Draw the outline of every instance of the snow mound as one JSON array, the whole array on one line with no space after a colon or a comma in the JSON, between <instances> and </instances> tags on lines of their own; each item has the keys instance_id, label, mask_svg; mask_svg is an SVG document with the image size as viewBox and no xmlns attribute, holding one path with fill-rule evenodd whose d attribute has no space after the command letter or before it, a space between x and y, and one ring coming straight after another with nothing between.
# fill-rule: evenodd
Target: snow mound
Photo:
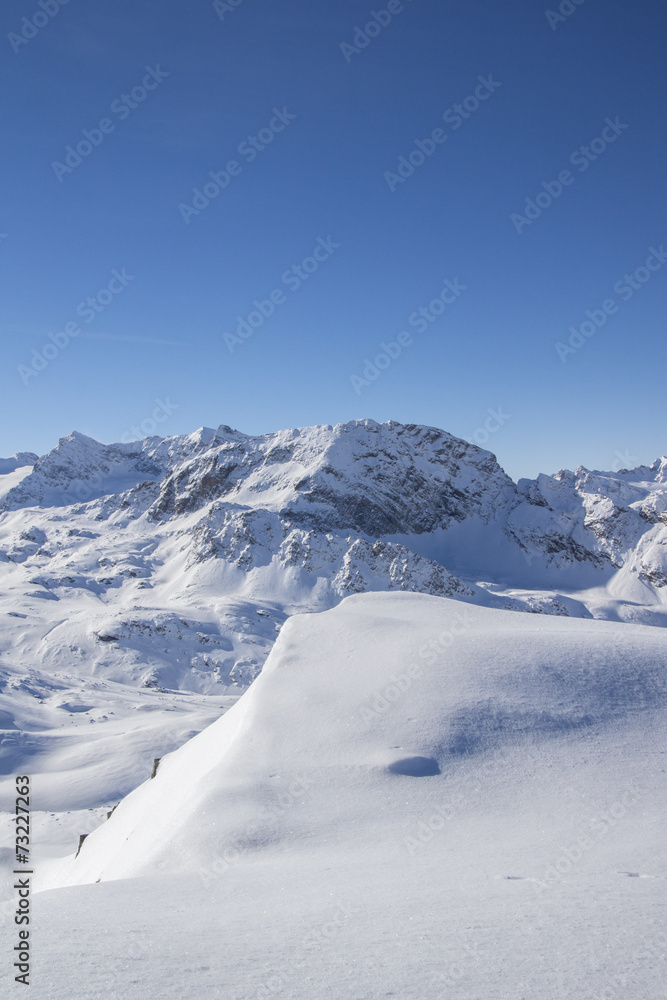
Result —
<instances>
[{"instance_id":1,"label":"snow mound","mask_svg":"<svg viewBox=\"0 0 667 1000\"><path fill-rule=\"evenodd\" d=\"M54 863L42 886L70 885L161 873L208 872L232 858L278 861L286 853L341 851L351 857L368 856L414 838L416 819L435 815L467 772L488 768L489 801L505 812L502 796L513 793L498 776L503 770L515 780L561 756L558 780L578 781L598 743L604 746L603 778L610 781L621 762L614 742L620 737L632 748L664 705L667 692L667 634L662 630L588 620L535 616L473 606L443 598L404 593L354 595L326 613L295 616L286 623L260 677L224 717L160 762L156 777L134 790L87 840L78 857Z\"/></svg>"}]
</instances>

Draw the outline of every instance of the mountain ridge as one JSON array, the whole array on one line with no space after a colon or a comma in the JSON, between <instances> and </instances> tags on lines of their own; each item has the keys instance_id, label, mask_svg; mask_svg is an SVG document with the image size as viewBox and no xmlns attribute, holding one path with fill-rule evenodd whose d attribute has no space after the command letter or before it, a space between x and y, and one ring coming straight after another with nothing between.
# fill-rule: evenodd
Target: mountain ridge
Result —
<instances>
[{"instance_id":1,"label":"mountain ridge","mask_svg":"<svg viewBox=\"0 0 667 1000\"><path fill-rule=\"evenodd\" d=\"M605 473L580 469L513 482L490 452L437 428L366 419L251 436L222 425L183 435L106 445L75 431L32 465L0 476L0 610L7 626L0 647L0 672L14 671L25 680L38 671L37 689L43 690L45 674L59 677L74 664L85 685L90 674L135 686L224 694L244 689L259 672L282 622L295 613L330 609L348 595L368 591L405 590L517 611L609 619L658 626L667 626L667 458L631 471Z\"/></svg>"}]
</instances>

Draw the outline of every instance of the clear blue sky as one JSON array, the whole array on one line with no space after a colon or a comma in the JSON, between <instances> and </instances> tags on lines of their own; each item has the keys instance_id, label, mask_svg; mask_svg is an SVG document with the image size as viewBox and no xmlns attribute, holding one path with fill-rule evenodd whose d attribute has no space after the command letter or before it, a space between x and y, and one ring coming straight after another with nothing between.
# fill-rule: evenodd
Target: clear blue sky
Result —
<instances>
[{"instance_id":1,"label":"clear blue sky","mask_svg":"<svg viewBox=\"0 0 667 1000\"><path fill-rule=\"evenodd\" d=\"M550 5L537 0L378 0L235 0L231 3L131 0L4 0L2 14L3 151L0 244L3 380L0 455L31 449L43 454L73 428L104 441L127 439L143 428L167 435L225 423L249 433L366 417L432 424L481 442L489 408L509 416L491 423L487 446L514 477L583 464L597 469L649 461L666 452L665 383L667 267L659 252L667 237L665 211L666 87L664 0L588 0ZM401 354L365 385L350 380L404 331ZM244 341L236 328L254 309L254 299L273 311ZM589 338L569 331L586 321L592 312Z\"/></svg>"}]
</instances>

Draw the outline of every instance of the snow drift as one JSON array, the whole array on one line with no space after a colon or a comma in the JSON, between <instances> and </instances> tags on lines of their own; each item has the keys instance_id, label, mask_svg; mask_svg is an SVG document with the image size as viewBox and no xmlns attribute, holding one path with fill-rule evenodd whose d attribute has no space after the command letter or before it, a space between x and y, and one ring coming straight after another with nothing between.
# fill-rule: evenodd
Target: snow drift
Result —
<instances>
[{"instance_id":1,"label":"snow drift","mask_svg":"<svg viewBox=\"0 0 667 1000\"><path fill-rule=\"evenodd\" d=\"M663 631L578 620L552 619L480 608L422 595L367 595L348 598L335 611L292 618L282 632L259 679L224 717L160 763L157 776L127 796L108 821L88 838L76 860L66 862L54 880L72 883L121 878L156 872L208 871L215 859L237 854L326 849L329 843L352 854L407 837L411 819L437 810L460 775L486 761L511 760L520 771L524 759L547 758L568 748L570 767L592 742L607 741L625 730L639 735L662 708L667 690L667 634ZM620 763L611 756L606 765L608 780Z\"/></svg>"}]
</instances>

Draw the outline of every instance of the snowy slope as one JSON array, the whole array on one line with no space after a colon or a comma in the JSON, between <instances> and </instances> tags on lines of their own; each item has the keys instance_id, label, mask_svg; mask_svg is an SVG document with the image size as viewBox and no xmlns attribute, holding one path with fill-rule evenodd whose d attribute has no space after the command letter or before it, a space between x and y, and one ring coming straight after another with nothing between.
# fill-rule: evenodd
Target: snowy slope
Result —
<instances>
[{"instance_id":1,"label":"snowy slope","mask_svg":"<svg viewBox=\"0 0 667 1000\"><path fill-rule=\"evenodd\" d=\"M0 505L4 500L7 494L20 484L24 478L31 474L38 459L38 455L31 453L18 453L10 459L0 459Z\"/></svg>"},{"instance_id":2,"label":"snowy slope","mask_svg":"<svg viewBox=\"0 0 667 1000\"><path fill-rule=\"evenodd\" d=\"M664 927L666 785L664 757L667 639L665 630L595 621L519 614L416 594L367 594L350 597L332 611L290 619L255 684L222 719L161 762L156 777L133 791L85 842L78 858L52 862L40 886L67 886L37 897L40 930L37 996L58 1000L113 996L258 998L276 993L296 998L426 997L491 998L622 995L634 1000L661 995L667 944ZM73 972L60 946L70 934L86 958Z\"/></svg>"}]
</instances>

